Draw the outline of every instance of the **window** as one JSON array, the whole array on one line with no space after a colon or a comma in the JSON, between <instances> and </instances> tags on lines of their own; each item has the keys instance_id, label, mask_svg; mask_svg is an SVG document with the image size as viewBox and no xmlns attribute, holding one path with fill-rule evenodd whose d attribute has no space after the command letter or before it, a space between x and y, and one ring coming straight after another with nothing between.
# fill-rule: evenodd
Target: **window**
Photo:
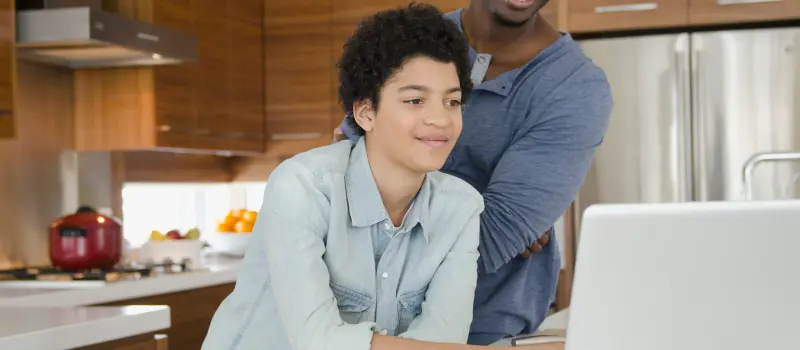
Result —
<instances>
[{"instance_id":1,"label":"window","mask_svg":"<svg viewBox=\"0 0 800 350\"><path fill-rule=\"evenodd\" d=\"M232 208L242 208L250 210L259 210L262 202L265 183L261 182L252 183L187 183L183 184L167 183L126 183L122 191L123 207L123 231L125 239L129 241L132 247L137 247L146 242L152 230L166 231L177 229L183 232L193 227L198 227L202 232L214 230L216 220L222 218Z\"/></svg>"}]
</instances>

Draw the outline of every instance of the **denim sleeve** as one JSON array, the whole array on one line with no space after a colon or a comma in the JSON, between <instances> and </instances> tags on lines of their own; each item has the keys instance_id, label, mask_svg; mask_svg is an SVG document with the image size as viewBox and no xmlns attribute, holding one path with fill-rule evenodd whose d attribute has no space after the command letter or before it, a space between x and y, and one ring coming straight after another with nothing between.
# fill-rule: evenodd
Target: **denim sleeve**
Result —
<instances>
[{"instance_id":1,"label":"denim sleeve","mask_svg":"<svg viewBox=\"0 0 800 350\"><path fill-rule=\"evenodd\" d=\"M307 167L289 158L275 169L268 180L263 203L253 235L264 235L263 246L258 248L266 255L272 290L275 296L279 315L294 350L370 350L375 323L346 324L341 318L335 298L329 286L330 276L322 257L325 252L323 239L327 232L330 203L320 189L319 181Z\"/></svg>"},{"instance_id":2,"label":"denim sleeve","mask_svg":"<svg viewBox=\"0 0 800 350\"><path fill-rule=\"evenodd\" d=\"M612 105L611 90L605 78L582 81L552 92L546 103L531 111L529 119L538 121L509 146L498 162L483 195L486 208L482 215L481 226L480 265L486 273L494 272L519 254L542 234L548 230L574 199L592 162L595 151L602 141L609 122Z\"/></svg>"},{"instance_id":3,"label":"denim sleeve","mask_svg":"<svg viewBox=\"0 0 800 350\"><path fill-rule=\"evenodd\" d=\"M407 331L398 337L415 339L423 341L441 342L465 344L467 342L471 323L473 316L473 306L477 277L477 266L480 223L480 213L484 208L480 205L461 230L461 234L448 253L436 272L428 287L422 307L422 311L411 323Z\"/></svg>"},{"instance_id":4,"label":"denim sleeve","mask_svg":"<svg viewBox=\"0 0 800 350\"><path fill-rule=\"evenodd\" d=\"M339 126L339 128L347 138L353 141L358 141L359 137L359 136L355 134L354 130L346 121L346 116L342 121Z\"/></svg>"}]
</instances>

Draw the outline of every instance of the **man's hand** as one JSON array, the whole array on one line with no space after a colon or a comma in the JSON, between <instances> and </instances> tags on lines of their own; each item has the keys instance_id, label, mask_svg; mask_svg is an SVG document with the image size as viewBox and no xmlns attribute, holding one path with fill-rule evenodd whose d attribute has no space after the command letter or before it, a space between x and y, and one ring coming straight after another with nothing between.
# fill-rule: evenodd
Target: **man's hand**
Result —
<instances>
[{"instance_id":1,"label":"man's hand","mask_svg":"<svg viewBox=\"0 0 800 350\"><path fill-rule=\"evenodd\" d=\"M549 243L551 232L552 234L552 228L547 231L538 239L521 253L520 253L519 257L523 258L527 258L532 254L541 252L544 246L545 246Z\"/></svg>"},{"instance_id":2,"label":"man's hand","mask_svg":"<svg viewBox=\"0 0 800 350\"><path fill-rule=\"evenodd\" d=\"M339 127L335 128L333 134L334 138L334 142L337 142L342 141L347 139L347 138L343 133Z\"/></svg>"}]
</instances>

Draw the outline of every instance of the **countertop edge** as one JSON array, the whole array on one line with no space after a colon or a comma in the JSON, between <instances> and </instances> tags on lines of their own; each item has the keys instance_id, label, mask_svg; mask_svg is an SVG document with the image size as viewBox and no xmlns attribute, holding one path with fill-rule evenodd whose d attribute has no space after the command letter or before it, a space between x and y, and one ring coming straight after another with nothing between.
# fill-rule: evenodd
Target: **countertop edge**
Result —
<instances>
[{"instance_id":1,"label":"countertop edge","mask_svg":"<svg viewBox=\"0 0 800 350\"><path fill-rule=\"evenodd\" d=\"M215 271L201 271L142 279L143 280L117 282L98 287L79 288L38 293L29 295L0 298L0 307L71 307L96 305L146 297L174 293L201 288L226 284L235 282L238 274L239 264Z\"/></svg>"},{"instance_id":2,"label":"countertop edge","mask_svg":"<svg viewBox=\"0 0 800 350\"><path fill-rule=\"evenodd\" d=\"M41 350L59 350L76 348L108 342L167 329L171 326L169 306L127 306L125 307L97 307L75 308L76 313L93 309L120 309L120 315L78 323L67 324L51 328L0 338L0 348L10 350L36 349ZM23 313L26 308L4 308L8 310L15 309Z\"/></svg>"}]
</instances>

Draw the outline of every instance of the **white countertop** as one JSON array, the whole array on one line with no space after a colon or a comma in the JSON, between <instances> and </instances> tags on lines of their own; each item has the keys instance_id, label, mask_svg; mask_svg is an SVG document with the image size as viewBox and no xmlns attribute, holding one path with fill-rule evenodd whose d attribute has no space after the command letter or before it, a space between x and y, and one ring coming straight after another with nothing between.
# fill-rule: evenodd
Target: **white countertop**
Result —
<instances>
[{"instance_id":1,"label":"white countertop","mask_svg":"<svg viewBox=\"0 0 800 350\"><path fill-rule=\"evenodd\" d=\"M162 330L170 327L170 311L168 306L127 306L123 307L89 307L67 308L0 308L0 350L64 350L101 343Z\"/></svg>"},{"instance_id":2,"label":"white countertop","mask_svg":"<svg viewBox=\"0 0 800 350\"><path fill-rule=\"evenodd\" d=\"M64 307L93 305L143 297L177 292L235 282L241 259L218 257L207 257L205 269L190 272L156 276L131 281L103 282L56 282L46 287L46 282L27 283L21 286L8 282L0 282L0 307Z\"/></svg>"}]
</instances>

